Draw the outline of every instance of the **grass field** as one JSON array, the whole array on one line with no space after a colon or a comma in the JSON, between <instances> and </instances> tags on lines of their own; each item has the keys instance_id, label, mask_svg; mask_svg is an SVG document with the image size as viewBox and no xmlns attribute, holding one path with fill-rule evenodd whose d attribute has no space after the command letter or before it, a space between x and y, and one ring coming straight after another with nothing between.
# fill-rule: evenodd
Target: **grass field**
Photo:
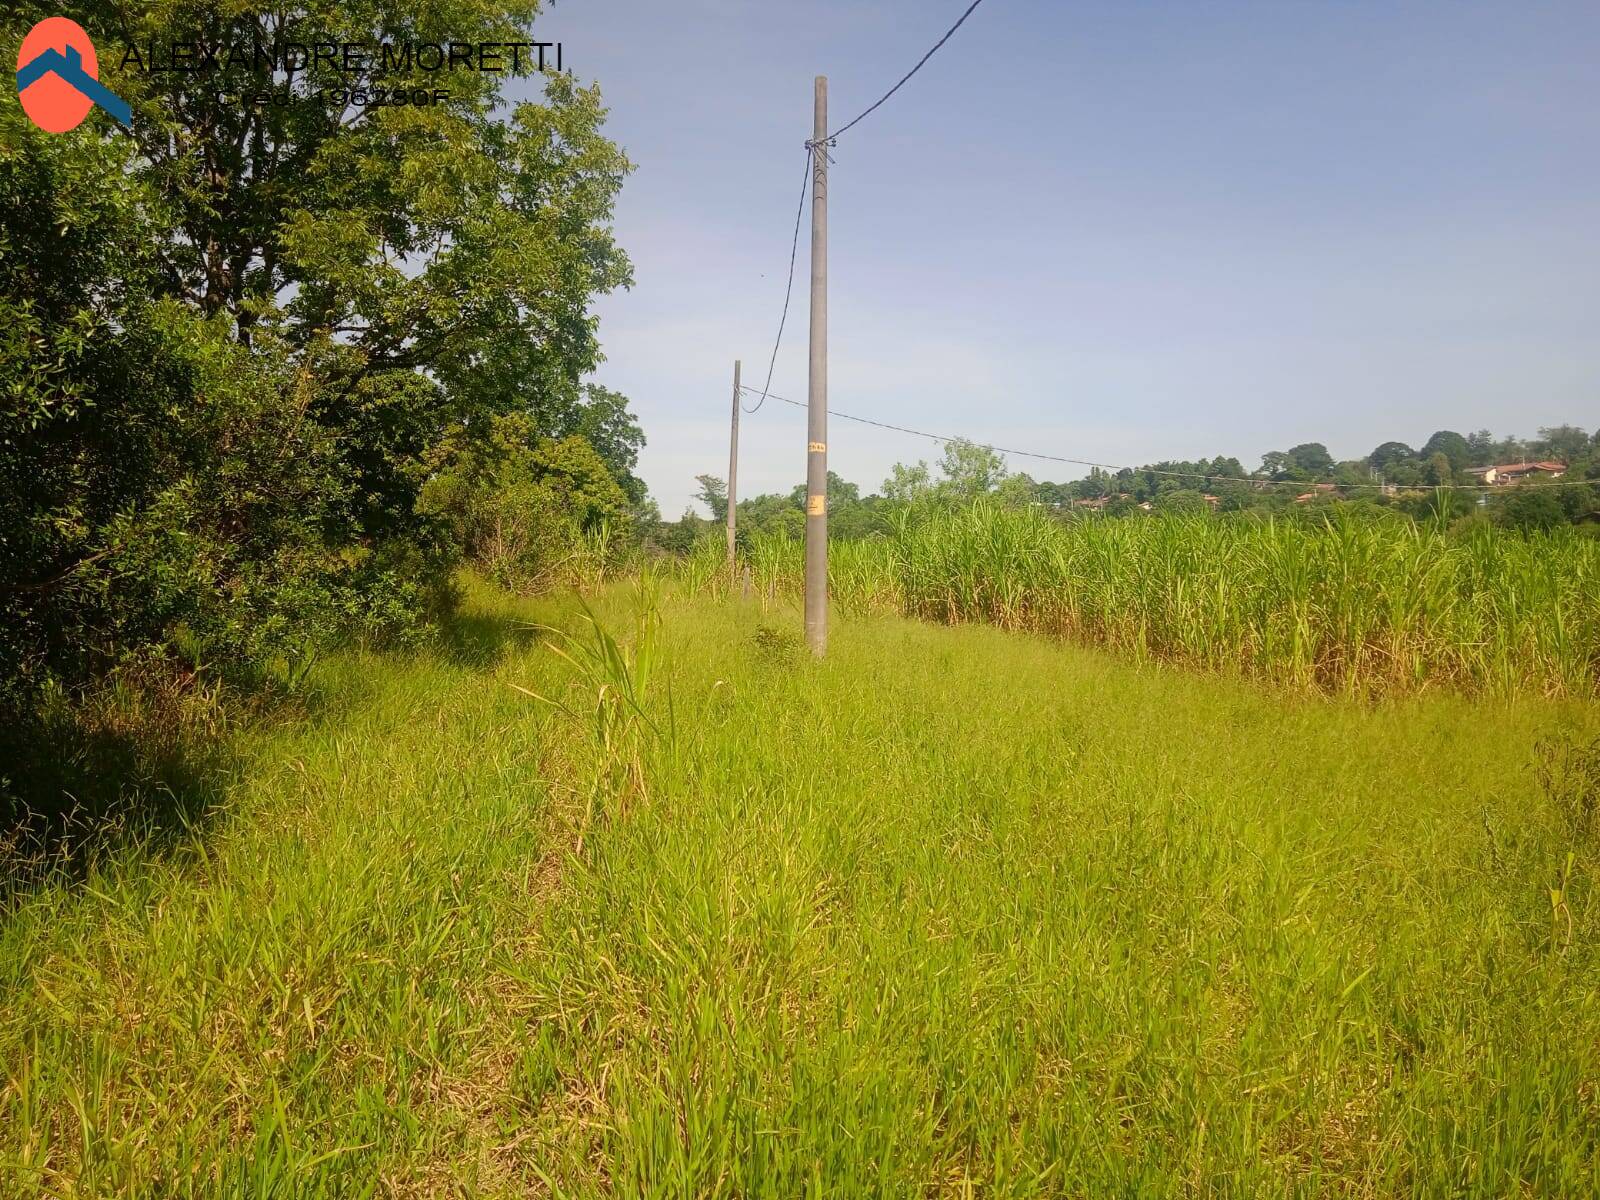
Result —
<instances>
[{"instance_id":1,"label":"grass field","mask_svg":"<svg viewBox=\"0 0 1600 1200\"><path fill-rule=\"evenodd\" d=\"M1266 521L1250 515L1059 519L1045 512L976 505L915 515L889 537L830 546L830 583L837 602L851 610L899 612L951 623L978 621L1049 634L1140 656L1334 694L1376 696L1448 688L1507 697L1524 693L1593 697L1600 693L1600 540L1568 528L1528 535L1487 525L1452 534L1374 509L1331 509L1318 520ZM802 543L779 536L756 536L746 553L755 584L767 597L798 596L802 586ZM695 581L719 581L723 542L717 537L684 570Z\"/></svg>"},{"instance_id":2,"label":"grass field","mask_svg":"<svg viewBox=\"0 0 1600 1200\"><path fill-rule=\"evenodd\" d=\"M315 669L313 717L241 731L217 811L171 848L108 854L83 882L36 891L0 927L0 1196L182 1196L1594 1195L1600 1188L1600 845L1594 823L1600 714L1587 702L1430 695L1372 705L1276 690L974 625L946 627L882 615L839 621L826 662L800 652L793 610L667 595L641 619L626 589L607 593L598 612L620 643L597 639L572 600L525 604L476 588L449 647L411 660L350 654ZM578 641L537 634L527 622L558 623Z\"/></svg>"}]
</instances>

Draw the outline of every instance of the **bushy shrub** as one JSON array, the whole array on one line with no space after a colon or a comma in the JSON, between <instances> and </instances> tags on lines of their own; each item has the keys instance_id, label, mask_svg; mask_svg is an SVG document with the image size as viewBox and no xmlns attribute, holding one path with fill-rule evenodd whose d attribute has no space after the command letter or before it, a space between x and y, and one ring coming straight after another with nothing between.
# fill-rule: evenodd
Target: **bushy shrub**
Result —
<instances>
[{"instance_id":1,"label":"bushy shrub","mask_svg":"<svg viewBox=\"0 0 1600 1200\"><path fill-rule=\"evenodd\" d=\"M434 454L435 470L422 492L421 509L444 518L461 548L495 580L515 590L532 592L569 579L601 540L596 535L604 528L606 553L617 543L612 534L628 525L631 502L602 459L583 437L540 438L526 414L495 417L484 435L464 427L446 438Z\"/></svg>"}]
</instances>

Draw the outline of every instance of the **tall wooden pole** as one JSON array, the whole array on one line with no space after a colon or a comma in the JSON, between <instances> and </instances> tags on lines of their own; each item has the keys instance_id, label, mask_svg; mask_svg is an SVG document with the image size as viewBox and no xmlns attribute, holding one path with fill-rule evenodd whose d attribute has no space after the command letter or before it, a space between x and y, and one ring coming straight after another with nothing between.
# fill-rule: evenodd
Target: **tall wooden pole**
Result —
<instances>
[{"instance_id":1,"label":"tall wooden pole","mask_svg":"<svg viewBox=\"0 0 1600 1200\"><path fill-rule=\"evenodd\" d=\"M741 360L736 360L734 364L729 466L727 484L726 540L730 587L738 585L738 572L736 558L736 484L738 453L739 421L741 406Z\"/></svg>"},{"instance_id":2,"label":"tall wooden pole","mask_svg":"<svg viewBox=\"0 0 1600 1200\"><path fill-rule=\"evenodd\" d=\"M805 566L805 623L807 642L818 658L825 654L827 641L827 391L827 78L819 75L814 81L814 137L812 141L812 197L807 482Z\"/></svg>"}]
</instances>

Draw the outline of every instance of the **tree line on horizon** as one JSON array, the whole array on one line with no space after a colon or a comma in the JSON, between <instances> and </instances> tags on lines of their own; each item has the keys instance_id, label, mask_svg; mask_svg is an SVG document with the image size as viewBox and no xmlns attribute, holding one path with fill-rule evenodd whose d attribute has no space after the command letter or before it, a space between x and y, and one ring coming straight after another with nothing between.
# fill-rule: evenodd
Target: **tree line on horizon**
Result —
<instances>
[{"instance_id":1,"label":"tree line on horizon","mask_svg":"<svg viewBox=\"0 0 1600 1200\"><path fill-rule=\"evenodd\" d=\"M1449 430L1436 431L1418 449L1400 441L1386 441L1360 459L1335 460L1324 444L1312 442L1265 454L1258 469L1248 472L1235 456L1189 461L1170 460L1114 471L1092 468L1085 477L1065 482L1038 481L1025 472L1010 472L1002 453L960 438L948 442L937 465L896 463L878 493L863 495L860 486L828 472L829 537L851 539L889 532L891 515L912 505L966 503L983 496L1007 506L1039 505L1068 515L1090 501L1105 501L1103 512L1115 516L1146 512L1316 512L1332 504L1362 503L1414 518L1461 520L1478 516L1511 528L1535 529L1592 521L1600 514L1600 433L1565 424L1541 428L1533 438L1496 438L1486 429L1465 435ZM738 502L737 524L741 538L767 532L804 536L804 484L786 493L763 494ZM681 551L727 520L726 481L710 474L698 476L696 498L711 515L710 522L690 508L679 521L658 525L653 539L665 549ZM1526 462L1557 461L1565 466L1562 482L1594 481L1592 486L1541 487L1537 482L1483 492L1441 490L1479 482L1471 468ZM1312 491L1309 504L1301 499L1317 484L1332 485L1329 491Z\"/></svg>"}]
</instances>

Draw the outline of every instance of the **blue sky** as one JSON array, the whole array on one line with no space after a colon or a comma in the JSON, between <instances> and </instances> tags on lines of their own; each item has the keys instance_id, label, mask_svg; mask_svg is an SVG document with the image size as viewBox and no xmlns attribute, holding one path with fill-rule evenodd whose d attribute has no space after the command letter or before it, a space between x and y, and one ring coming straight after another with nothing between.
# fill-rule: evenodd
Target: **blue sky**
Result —
<instances>
[{"instance_id":1,"label":"blue sky","mask_svg":"<svg viewBox=\"0 0 1600 1200\"><path fill-rule=\"evenodd\" d=\"M1437 427L1525 434L1550 423L1600 424L1600 3L1336 3L1082 3L987 0L948 45L890 102L839 141L831 181L831 405L837 409L977 440L1116 464L1235 453L1251 468L1265 451L1314 439L1351 458L1392 437L1419 445ZM564 42L567 66L603 87L613 135L638 165L619 201L616 232L635 263L636 287L598 303L606 359L595 379L628 394L649 438L639 469L668 518L687 507L697 473L725 474L731 360L760 384L779 313L816 73L829 75L835 127L881 95L962 11L963 0L562 0L535 24L540 37ZM740 495L788 490L804 478L804 413L772 403L743 420ZM836 420L830 430L830 467L874 491L894 462L937 457L937 445ZM800 400L805 394L807 232L803 228L795 297L772 390ZM1041 479L1082 472L1012 461Z\"/></svg>"}]
</instances>

